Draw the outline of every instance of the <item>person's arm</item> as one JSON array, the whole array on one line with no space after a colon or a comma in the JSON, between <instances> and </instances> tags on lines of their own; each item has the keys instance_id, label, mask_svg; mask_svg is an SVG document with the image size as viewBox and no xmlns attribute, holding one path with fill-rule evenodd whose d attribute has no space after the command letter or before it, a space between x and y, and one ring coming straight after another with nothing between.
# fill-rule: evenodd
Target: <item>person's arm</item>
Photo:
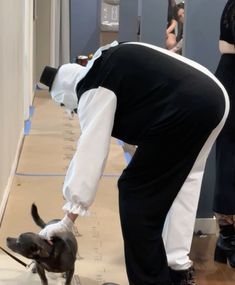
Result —
<instances>
[{"instance_id":1,"label":"person's arm","mask_svg":"<svg viewBox=\"0 0 235 285\"><path fill-rule=\"evenodd\" d=\"M181 51L182 51L183 45L183 39L182 39L176 44L177 45L170 50L171 51L177 53Z\"/></svg>"},{"instance_id":2,"label":"person's arm","mask_svg":"<svg viewBox=\"0 0 235 285\"><path fill-rule=\"evenodd\" d=\"M172 32L173 32L177 25L177 22L174 18L173 20L172 18L171 23L167 29L166 32L167 35Z\"/></svg>"},{"instance_id":3,"label":"person's arm","mask_svg":"<svg viewBox=\"0 0 235 285\"><path fill-rule=\"evenodd\" d=\"M96 191L98 187L98 183L102 174L108 155L112 130L116 108L116 97L113 92L100 86L98 89L92 89L84 93L81 97L78 107L78 115L81 128L81 135L79 139L76 152L69 166L64 182L63 192L64 196L67 201L63 208L67 213L60 223L50 225L43 229L39 234L48 240L57 232L71 230L73 222L76 220L77 216L85 215L89 207L95 199Z\"/></svg>"},{"instance_id":4,"label":"person's arm","mask_svg":"<svg viewBox=\"0 0 235 285\"><path fill-rule=\"evenodd\" d=\"M76 152L70 164L64 181L63 192L65 198L67 202L63 208L65 211L80 215L80 216L85 215L87 210L94 200L97 187L105 166L108 154L116 107L116 97L113 92L100 86L98 89L93 89L88 91L82 95L78 107L78 114L81 131L81 135L79 139Z\"/></svg>"},{"instance_id":5,"label":"person's arm","mask_svg":"<svg viewBox=\"0 0 235 285\"><path fill-rule=\"evenodd\" d=\"M68 218L74 223L78 216L78 214L71 213L67 213Z\"/></svg>"}]
</instances>

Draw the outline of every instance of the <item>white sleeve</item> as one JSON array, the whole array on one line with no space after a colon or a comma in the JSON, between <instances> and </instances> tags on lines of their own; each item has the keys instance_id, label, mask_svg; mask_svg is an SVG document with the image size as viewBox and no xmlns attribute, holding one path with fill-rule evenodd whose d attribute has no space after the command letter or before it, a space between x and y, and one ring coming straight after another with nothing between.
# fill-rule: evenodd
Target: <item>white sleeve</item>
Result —
<instances>
[{"instance_id":1,"label":"white sleeve","mask_svg":"<svg viewBox=\"0 0 235 285\"><path fill-rule=\"evenodd\" d=\"M87 210L94 200L98 186L99 180L102 175L107 158L109 150L111 136L116 108L116 104L117 100L115 94L111 91L100 86L98 89L92 89L86 92L81 96L78 107L78 114L81 130L81 135L78 141L77 149L70 164L64 181L63 192L64 196L67 201L63 208L66 211L81 215L81 216L86 214Z\"/></svg>"}]
</instances>

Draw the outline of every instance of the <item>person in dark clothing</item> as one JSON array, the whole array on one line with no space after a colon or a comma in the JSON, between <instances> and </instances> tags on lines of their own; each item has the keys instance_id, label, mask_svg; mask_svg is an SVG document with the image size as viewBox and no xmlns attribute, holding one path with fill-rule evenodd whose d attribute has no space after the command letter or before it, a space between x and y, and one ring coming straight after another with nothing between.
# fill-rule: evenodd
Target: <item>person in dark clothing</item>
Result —
<instances>
[{"instance_id":1,"label":"person in dark clothing","mask_svg":"<svg viewBox=\"0 0 235 285\"><path fill-rule=\"evenodd\" d=\"M76 151L68 169L63 186L63 192L66 202L63 208L66 216L58 223L48 226L39 233L42 237L49 240L57 232L70 230L77 217L85 215L95 199L95 195L108 153L111 136L130 144L137 146L134 156L123 172L118 181L120 215L124 246L127 275L131 285L156 285L183 284L178 278L174 279L169 271L162 235L163 226L168 212L178 193L185 187L193 193L200 190L203 173L209 152L227 117L229 106L227 94L221 83L204 67L188 59L159 47L144 43L129 42L123 43L114 42L109 45L100 48L86 67L75 64L66 64L57 69L45 67L40 81L48 86L53 99L72 111L76 108L81 129L81 134ZM177 216L177 224L182 219ZM182 275L182 282L187 283Z\"/></svg>"},{"instance_id":2,"label":"person in dark clothing","mask_svg":"<svg viewBox=\"0 0 235 285\"><path fill-rule=\"evenodd\" d=\"M216 180L214 202L213 210L215 212L220 232L215 251L215 261L226 263L228 262L230 266L235 267L235 179L235 110L234 112L235 104L235 0L228 0L222 13L220 21L220 33L219 48L221 53L221 57L215 74L225 87L228 93L231 105L231 108L225 125L216 142Z\"/></svg>"}]
</instances>

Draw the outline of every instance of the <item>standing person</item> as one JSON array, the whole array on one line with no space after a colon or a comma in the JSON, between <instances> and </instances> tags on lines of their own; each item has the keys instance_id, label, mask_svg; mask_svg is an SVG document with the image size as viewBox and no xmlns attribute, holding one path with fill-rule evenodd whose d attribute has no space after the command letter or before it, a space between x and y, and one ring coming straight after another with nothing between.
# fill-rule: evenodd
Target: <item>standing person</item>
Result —
<instances>
[{"instance_id":1,"label":"standing person","mask_svg":"<svg viewBox=\"0 0 235 285\"><path fill-rule=\"evenodd\" d=\"M221 15L219 48L221 53L221 57L216 72L217 77L225 87L228 93L231 103L231 107L227 122L217 140L216 145L216 181L214 201L214 205L213 209L216 215L220 232L215 251L215 260L219 262L229 263L231 267L235 267L235 184L235 103L235 0L228 0Z\"/></svg>"},{"instance_id":2,"label":"standing person","mask_svg":"<svg viewBox=\"0 0 235 285\"><path fill-rule=\"evenodd\" d=\"M181 3L177 5L177 30L176 45L170 50L177 53L182 54L183 42L183 38L184 20L184 3Z\"/></svg>"},{"instance_id":3,"label":"standing person","mask_svg":"<svg viewBox=\"0 0 235 285\"><path fill-rule=\"evenodd\" d=\"M177 44L176 37L177 19L177 8L175 0L168 0L168 11L167 20L166 39L166 48L170 50L171 49Z\"/></svg>"},{"instance_id":4,"label":"standing person","mask_svg":"<svg viewBox=\"0 0 235 285\"><path fill-rule=\"evenodd\" d=\"M162 236L163 227L167 213L180 190L186 187L191 190L192 194L200 188L203 172L208 154L227 117L229 106L228 98L225 90L221 84L207 69L196 63L164 49L149 44L128 42L120 44L115 42L99 49L86 67L75 64L66 64L57 69L46 67L41 75L41 82L47 85L54 100L72 110L77 109L81 132L76 152L70 164L64 181L63 192L66 202L63 208L66 213L61 222L48 226L39 233L46 239L50 239L57 232L70 230L77 217L85 215L94 200L99 181L107 158L111 135L127 143L138 146L131 161L124 170L118 181L120 218L124 242L125 259L128 278L131 285L161 285L180 284L178 280L171 279ZM181 217L177 216L177 223L181 224ZM185 197L184 203L188 203L188 197Z\"/></svg>"},{"instance_id":5,"label":"standing person","mask_svg":"<svg viewBox=\"0 0 235 285\"><path fill-rule=\"evenodd\" d=\"M183 39L183 35L184 15L184 3L182 2L176 5L174 1L175 5L172 8L172 12L170 15L173 14L172 19L173 20L169 21L169 15L168 17L168 26L166 32L166 47L167 49L182 55ZM168 9L168 16L169 14L169 7ZM170 5L170 4L171 3L167 4Z\"/></svg>"}]
</instances>

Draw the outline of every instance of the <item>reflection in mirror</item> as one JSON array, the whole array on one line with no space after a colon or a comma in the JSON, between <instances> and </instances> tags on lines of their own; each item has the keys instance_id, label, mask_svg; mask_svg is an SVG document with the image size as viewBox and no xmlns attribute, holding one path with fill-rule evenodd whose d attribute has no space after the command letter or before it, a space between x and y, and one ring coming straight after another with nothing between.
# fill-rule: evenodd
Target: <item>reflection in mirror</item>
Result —
<instances>
[{"instance_id":1,"label":"reflection in mirror","mask_svg":"<svg viewBox=\"0 0 235 285\"><path fill-rule=\"evenodd\" d=\"M117 40L118 36L119 24L119 6L120 0L102 0L101 7L101 26L100 41L101 45L104 45L109 43L115 40Z\"/></svg>"},{"instance_id":2,"label":"reflection in mirror","mask_svg":"<svg viewBox=\"0 0 235 285\"><path fill-rule=\"evenodd\" d=\"M167 49L172 51L173 52L177 53L182 54L183 40L183 35L184 15L184 1L170 0L168 0L168 11L167 20L166 37L166 41L165 45Z\"/></svg>"}]
</instances>

